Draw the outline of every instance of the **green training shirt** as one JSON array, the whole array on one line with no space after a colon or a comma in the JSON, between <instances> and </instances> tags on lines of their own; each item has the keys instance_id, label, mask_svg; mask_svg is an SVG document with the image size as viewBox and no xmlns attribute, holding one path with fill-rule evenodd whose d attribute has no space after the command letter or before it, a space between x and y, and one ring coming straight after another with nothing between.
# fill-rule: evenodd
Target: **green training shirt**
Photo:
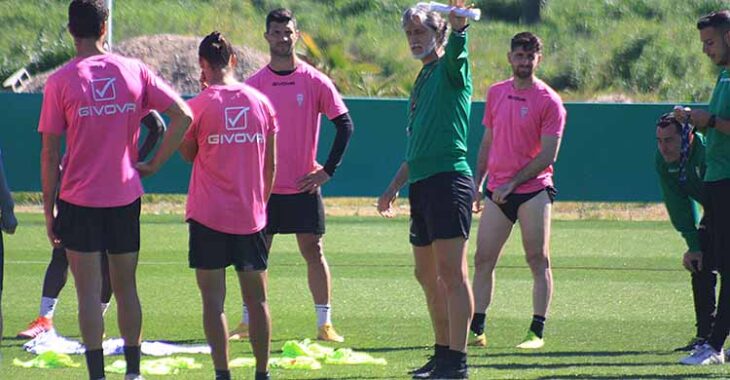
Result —
<instances>
[{"instance_id":1,"label":"green training shirt","mask_svg":"<svg viewBox=\"0 0 730 380\"><path fill-rule=\"evenodd\" d=\"M709 128L706 132L707 146L706 152L707 170L704 180L710 182L726 179L730 179L730 136L713 128ZM723 119L730 119L730 76L727 69L723 69L718 78L709 106L709 111L713 114Z\"/></svg>"},{"instance_id":2,"label":"green training shirt","mask_svg":"<svg viewBox=\"0 0 730 380\"><path fill-rule=\"evenodd\" d=\"M698 204L704 204L705 199L703 179L706 174L705 155L705 144L704 137L696 133L686 165L686 180L685 184L680 184L679 177L680 172L678 162L666 163L659 152L656 153L656 168L660 181L664 202L670 217L671 222L674 227L683 237L690 251L700 251L700 245L697 227L700 221L700 213Z\"/></svg>"},{"instance_id":3,"label":"green training shirt","mask_svg":"<svg viewBox=\"0 0 730 380\"><path fill-rule=\"evenodd\" d=\"M424 66L419 73L410 97L407 131L407 144L406 159L409 170L409 182L412 183L442 172L458 172L471 176L471 171L466 158L468 130L471 104L472 84L467 46L468 39L466 33L450 33L443 57Z\"/></svg>"}]
</instances>

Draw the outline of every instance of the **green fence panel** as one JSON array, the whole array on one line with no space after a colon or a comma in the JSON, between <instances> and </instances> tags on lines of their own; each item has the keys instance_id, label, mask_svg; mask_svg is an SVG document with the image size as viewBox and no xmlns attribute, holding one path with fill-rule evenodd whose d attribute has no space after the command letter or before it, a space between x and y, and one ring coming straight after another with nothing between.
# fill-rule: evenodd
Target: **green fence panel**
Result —
<instances>
[{"instance_id":1,"label":"green fence panel","mask_svg":"<svg viewBox=\"0 0 730 380\"><path fill-rule=\"evenodd\" d=\"M568 121L558 161L555 166L555 179L559 200L576 201L659 201L660 194L653 167L655 151L654 122L660 114L671 110L672 104L615 104L567 103ZM326 196L377 196L388 184L404 157L406 139L405 128L407 112L407 101L403 99L381 99L347 98L346 102L355 123L355 131L343 163L332 180L323 188ZM42 98L40 94L22 94L0 93L0 110L2 130L0 134L0 142L11 187L16 191L40 191L39 161L40 139L36 131ZM183 193L187 191L190 166L175 155L157 175L144 181L146 191L152 193ZM474 166L483 131L481 123L484 107L484 102L473 102L469 141L469 162ZM318 160L325 162L336 131L331 122L323 120Z\"/></svg>"}]
</instances>

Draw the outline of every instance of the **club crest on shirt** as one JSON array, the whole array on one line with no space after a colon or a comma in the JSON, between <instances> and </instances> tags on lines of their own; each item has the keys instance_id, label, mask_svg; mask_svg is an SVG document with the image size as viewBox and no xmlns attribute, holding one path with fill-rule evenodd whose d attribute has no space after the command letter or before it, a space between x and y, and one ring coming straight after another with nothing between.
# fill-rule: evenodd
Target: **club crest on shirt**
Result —
<instances>
[{"instance_id":1,"label":"club crest on shirt","mask_svg":"<svg viewBox=\"0 0 730 380\"><path fill-rule=\"evenodd\" d=\"M528 115L528 107L526 106L522 106L520 109L520 115L523 119L524 118Z\"/></svg>"},{"instance_id":2,"label":"club crest on shirt","mask_svg":"<svg viewBox=\"0 0 730 380\"><path fill-rule=\"evenodd\" d=\"M247 128L247 114L251 107L228 107L224 109L224 114L226 130L243 130Z\"/></svg>"},{"instance_id":3,"label":"club crest on shirt","mask_svg":"<svg viewBox=\"0 0 730 380\"><path fill-rule=\"evenodd\" d=\"M116 99L116 91L114 82L117 78L111 77L109 78L105 78L95 79L91 81L92 92L92 96L95 101L107 101Z\"/></svg>"},{"instance_id":4,"label":"club crest on shirt","mask_svg":"<svg viewBox=\"0 0 730 380\"><path fill-rule=\"evenodd\" d=\"M304 99L304 94L300 93L296 95L296 97L298 105L301 107L303 105Z\"/></svg>"}]
</instances>

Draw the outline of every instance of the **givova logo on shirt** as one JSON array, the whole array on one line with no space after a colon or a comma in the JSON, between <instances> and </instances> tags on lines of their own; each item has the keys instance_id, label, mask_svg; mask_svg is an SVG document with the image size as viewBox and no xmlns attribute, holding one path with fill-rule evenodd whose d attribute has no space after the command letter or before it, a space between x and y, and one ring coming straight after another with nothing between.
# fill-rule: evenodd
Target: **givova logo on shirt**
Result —
<instances>
[{"instance_id":1,"label":"givova logo on shirt","mask_svg":"<svg viewBox=\"0 0 730 380\"><path fill-rule=\"evenodd\" d=\"M116 78L104 78L100 79L96 79L91 81L93 99L96 101L103 101L112 100L116 99L116 89L114 83L116 80Z\"/></svg>"},{"instance_id":2,"label":"givova logo on shirt","mask_svg":"<svg viewBox=\"0 0 730 380\"><path fill-rule=\"evenodd\" d=\"M208 144L213 145L235 144L256 143L263 143L265 140L262 133L255 133L237 132L235 133L230 133L214 134L208 135L207 140ZM225 127L227 131L242 131L248 128L248 119L247 115L251 107L228 107L224 109Z\"/></svg>"},{"instance_id":3,"label":"givova logo on shirt","mask_svg":"<svg viewBox=\"0 0 730 380\"><path fill-rule=\"evenodd\" d=\"M251 107L228 107L224 109L224 114L226 125L226 130L245 130L247 127L247 114Z\"/></svg>"},{"instance_id":4,"label":"givova logo on shirt","mask_svg":"<svg viewBox=\"0 0 730 380\"><path fill-rule=\"evenodd\" d=\"M78 111L79 117L100 116L109 116L118 114L131 113L136 112L136 103L118 103L116 104L95 105L80 107ZM117 94L115 84L116 78L112 77L108 78L103 78L95 79L90 82L91 86L92 97L95 102L104 102L116 100Z\"/></svg>"}]
</instances>

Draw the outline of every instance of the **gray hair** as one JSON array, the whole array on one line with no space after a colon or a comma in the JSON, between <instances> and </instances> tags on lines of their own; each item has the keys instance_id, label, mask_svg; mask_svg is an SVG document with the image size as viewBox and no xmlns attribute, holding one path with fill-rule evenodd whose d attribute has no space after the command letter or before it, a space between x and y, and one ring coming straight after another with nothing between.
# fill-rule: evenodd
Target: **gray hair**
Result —
<instances>
[{"instance_id":1,"label":"gray hair","mask_svg":"<svg viewBox=\"0 0 730 380\"><path fill-rule=\"evenodd\" d=\"M428 11L422 7L414 6L406 9L403 13L401 22L404 29L409 22L412 22L412 18L416 17L427 27L436 33L436 45L440 47L446 45L446 38L449 26L445 19L438 12Z\"/></svg>"}]
</instances>

